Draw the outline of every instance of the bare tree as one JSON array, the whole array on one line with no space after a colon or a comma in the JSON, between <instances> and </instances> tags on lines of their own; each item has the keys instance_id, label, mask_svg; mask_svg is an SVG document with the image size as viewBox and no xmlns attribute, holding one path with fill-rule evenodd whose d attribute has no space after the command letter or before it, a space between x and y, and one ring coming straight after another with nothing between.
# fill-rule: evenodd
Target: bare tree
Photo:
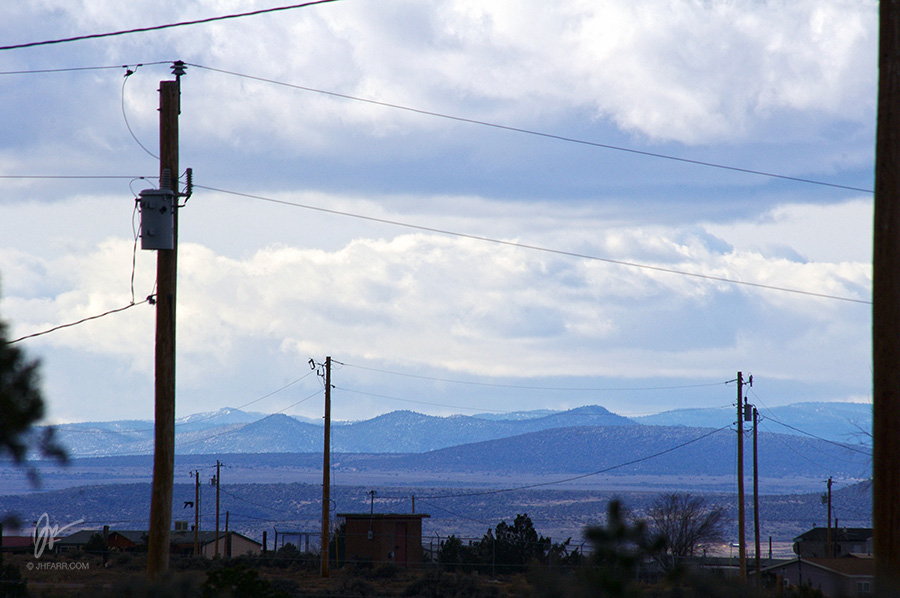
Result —
<instances>
[{"instance_id":1,"label":"bare tree","mask_svg":"<svg viewBox=\"0 0 900 598\"><path fill-rule=\"evenodd\" d=\"M660 495L652 504L648 512L650 532L663 540L665 553L674 556L693 556L696 550L722 539L726 520L726 513L723 507L710 505L705 498L688 493L673 492Z\"/></svg>"}]
</instances>

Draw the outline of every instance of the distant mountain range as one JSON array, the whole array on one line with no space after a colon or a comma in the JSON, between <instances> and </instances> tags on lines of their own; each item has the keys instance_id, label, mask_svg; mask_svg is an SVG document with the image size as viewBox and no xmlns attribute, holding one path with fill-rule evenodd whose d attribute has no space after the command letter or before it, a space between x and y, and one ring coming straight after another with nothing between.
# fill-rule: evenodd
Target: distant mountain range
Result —
<instances>
[{"instance_id":1,"label":"distant mountain range","mask_svg":"<svg viewBox=\"0 0 900 598\"><path fill-rule=\"evenodd\" d=\"M332 427L332 450L337 453L420 453L573 428L603 428L606 434L618 434L621 442L635 442L640 438L662 434L661 428L718 428L734 423L733 409L682 409L631 419L617 415L600 406L586 406L566 411L520 412L508 415L435 417L408 411L396 411L363 421L334 423ZM323 431L322 422L280 414L268 415L227 408L216 412L190 415L176 422L176 451L180 454L256 453L314 453L322 451ZM761 431L804 437L810 442L821 441L855 445L868 444L865 432L871 428L871 406L851 403L801 403L764 410ZM153 449L153 423L148 421L125 421L76 423L56 426L58 435L73 457L151 454ZM553 434L530 436L528 442L549 441ZM584 432L556 432L560 435L576 436Z\"/></svg>"},{"instance_id":2,"label":"distant mountain range","mask_svg":"<svg viewBox=\"0 0 900 598\"><path fill-rule=\"evenodd\" d=\"M761 415L760 428L767 431L808 436L812 437L816 436L837 442L871 444L870 436L872 421L872 408L871 404L853 403L806 402L771 408L758 407ZM692 427L709 427L716 428L735 421L736 415L734 406L715 409L679 409L652 415L633 418L638 423L650 425L682 425Z\"/></svg>"},{"instance_id":3,"label":"distant mountain range","mask_svg":"<svg viewBox=\"0 0 900 598\"><path fill-rule=\"evenodd\" d=\"M402 471L411 473L464 472L535 474L584 474L607 473L616 475L665 476L734 476L737 457L735 431L726 426L715 429L678 426L585 426L548 429L515 436L440 449L421 454L381 455L352 459L352 466L358 470L372 469ZM760 433L758 439L761 476L769 478L798 477L829 477L862 480L870 475L871 455L865 448L785 434ZM746 472L751 472L751 443L745 442Z\"/></svg>"}]
</instances>

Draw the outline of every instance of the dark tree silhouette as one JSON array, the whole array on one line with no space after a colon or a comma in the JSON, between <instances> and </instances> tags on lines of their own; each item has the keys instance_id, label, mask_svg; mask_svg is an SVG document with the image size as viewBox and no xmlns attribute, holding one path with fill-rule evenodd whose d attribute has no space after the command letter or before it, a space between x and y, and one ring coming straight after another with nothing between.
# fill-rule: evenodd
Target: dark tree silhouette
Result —
<instances>
[{"instance_id":1,"label":"dark tree silhouette","mask_svg":"<svg viewBox=\"0 0 900 598\"><path fill-rule=\"evenodd\" d=\"M658 554L662 547L661 540L652 538L648 532L646 523L641 520L631 520L619 501L609 501L606 525L586 528L585 537L593 546L590 562L584 573L584 580L592 590L592 595L616 597L626 597L642 595L637 579L637 572L642 562Z\"/></svg>"},{"instance_id":2,"label":"dark tree silhouette","mask_svg":"<svg viewBox=\"0 0 900 598\"><path fill-rule=\"evenodd\" d=\"M39 386L39 364L37 360L29 360L20 348L7 340L7 323L0 318L0 415L0 458L9 453L16 464L23 465L32 452L38 452L44 456L53 457L65 462L65 452L56 441L53 427L44 428L41 434L34 434L33 426L44 417L45 411L44 401ZM28 471L33 481L37 483L37 473L33 467L28 467Z\"/></svg>"},{"instance_id":3,"label":"dark tree silhouette","mask_svg":"<svg viewBox=\"0 0 900 598\"><path fill-rule=\"evenodd\" d=\"M538 534L527 514L516 515L512 526L502 521L482 539L481 545L484 550L492 550L492 557L496 563L509 567L519 568L523 569L531 560L543 560L551 547L551 540Z\"/></svg>"}]
</instances>

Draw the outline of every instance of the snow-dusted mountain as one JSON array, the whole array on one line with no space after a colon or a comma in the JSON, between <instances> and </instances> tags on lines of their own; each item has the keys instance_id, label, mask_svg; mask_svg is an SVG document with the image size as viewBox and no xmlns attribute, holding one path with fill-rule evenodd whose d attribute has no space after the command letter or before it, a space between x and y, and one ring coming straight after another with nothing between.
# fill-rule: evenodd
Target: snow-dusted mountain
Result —
<instances>
[{"instance_id":1,"label":"snow-dusted mountain","mask_svg":"<svg viewBox=\"0 0 900 598\"><path fill-rule=\"evenodd\" d=\"M542 412L529 418L526 411L511 418L490 418L460 415L437 417L406 411L391 412L368 420L332 425L332 449L341 453L418 453L544 431L578 427L602 427L635 429L651 426L682 426L696 428L717 428L728 425L736 419L731 409L684 409L633 419L622 417L599 406L587 406L561 412ZM176 422L176 451L181 454L318 452L322 451L323 433L322 421L279 414L270 415L227 408L215 412L195 414L181 418ZM762 431L819 438L850 444L865 444L865 431L871 426L871 406L850 403L801 403L763 411ZM153 446L153 424L149 421L117 421L64 424L56 427L58 435L73 457L151 454Z\"/></svg>"}]
</instances>

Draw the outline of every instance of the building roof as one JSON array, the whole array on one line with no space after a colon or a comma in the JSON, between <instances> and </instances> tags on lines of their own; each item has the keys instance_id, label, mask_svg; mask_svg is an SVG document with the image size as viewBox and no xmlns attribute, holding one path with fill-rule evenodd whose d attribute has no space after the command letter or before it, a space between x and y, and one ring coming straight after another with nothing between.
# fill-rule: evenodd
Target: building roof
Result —
<instances>
[{"instance_id":1,"label":"building roof","mask_svg":"<svg viewBox=\"0 0 900 598\"><path fill-rule=\"evenodd\" d=\"M18 536L2 535L0 538L2 541L2 548L20 548L32 546L34 543L34 536Z\"/></svg>"},{"instance_id":2,"label":"building roof","mask_svg":"<svg viewBox=\"0 0 900 598\"><path fill-rule=\"evenodd\" d=\"M102 530L81 530L58 540L53 544L74 545L83 545L95 534L102 533ZM147 530L109 530L109 535L115 534L125 538L136 544L145 543L149 534ZM194 533L191 529L187 531L170 531L170 544L194 544ZM199 542L203 545L216 541L216 531L199 531ZM230 529L229 534L241 536L247 540L261 546L261 543ZM225 531L221 530L219 534L220 539L225 540Z\"/></svg>"},{"instance_id":3,"label":"building roof","mask_svg":"<svg viewBox=\"0 0 900 598\"><path fill-rule=\"evenodd\" d=\"M102 535L103 531L102 529L85 529L60 538L54 541L54 545L58 544L61 545L82 545L87 543L93 535L98 534Z\"/></svg>"},{"instance_id":4,"label":"building roof","mask_svg":"<svg viewBox=\"0 0 900 598\"><path fill-rule=\"evenodd\" d=\"M193 544L194 540L194 532L191 530L186 531L170 532L170 542L173 544ZM206 545L215 542L217 536L215 531L201 531L198 534L198 540L201 545ZM228 534L234 536L239 536L252 543L262 546L262 544L236 531L229 530ZM226 539L226 534L224 530L220 530L218 537L222 542Z\"/></svg>"},{"instance_id":5,"label":"building roof","mask_svg":"<svg viewBox=\"0 0 900 598\"><path fill-rule=\"evenodd\" d=\"M109 536L115 534L128 540L135 544L140 544L145 542L149 532L142 530L109 530Z\"/></svg>"},{"instance_id":6,"label":"building roof","mask_svg":"<svg viewBox=\"0 0 900 598\"><path fill-rule=\"evenodd\" d=\"M849 556L847 557L823 558L798 558L787 561L783 561L761 569L765 571L774 570L779 568L796 564L803 566L810 566L835 573L845 577L870 577L874 575L874 559L866 556L861 557Z\"/></svg>"},{"instance_id":7,"label":"building roof","mask_svg":"<svg viewBox=\"0 0 900 598\"><path fill-rule=\"evenodd\" d=\"M843 527L831 529L832 542L864 542L873 536L873 528L850 528ZM825 542L827 536L828 528L820 527L815 527L794 538L794 542L807 541L816 541Z\"/></svg>"}]
</instances>

